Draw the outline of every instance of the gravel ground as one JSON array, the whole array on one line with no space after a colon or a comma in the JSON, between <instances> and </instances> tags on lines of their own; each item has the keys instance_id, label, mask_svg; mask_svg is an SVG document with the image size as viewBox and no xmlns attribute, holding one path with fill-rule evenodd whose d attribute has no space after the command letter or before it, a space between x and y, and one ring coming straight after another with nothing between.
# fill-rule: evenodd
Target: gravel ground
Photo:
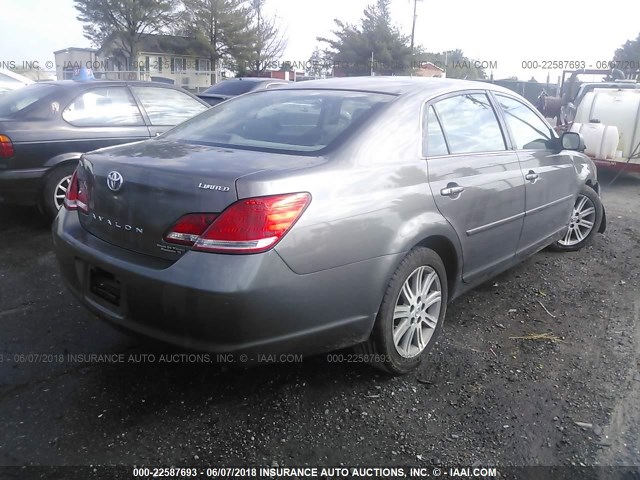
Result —
<instances>
[{"instance_id":1,"label":"gravel ground","mask_svg":"<svg viewBox=\"0 0 640 480\"><path fill-rule=\"evenodd\" d=\"M640 176L600 174L610 226L590 247L578 253L560 254L544 251L452 303L442 335L428 360L417 373L392 379L363 364L331 361L337 357L321 356L299 362L264 365L249 369L199 363L159 363L160 355L176 352L166 347L133 339L110 328L83 309L61 285L48 230L33 210L0 207L0 423L0 465L192 465L305 465L529 465L640 465L640 215ZM122 354L139 362L114 363L29 360L28 354L69 354ZM145 354L155 354L156 362L142 361Z\"/></svg>"}]
</instances>

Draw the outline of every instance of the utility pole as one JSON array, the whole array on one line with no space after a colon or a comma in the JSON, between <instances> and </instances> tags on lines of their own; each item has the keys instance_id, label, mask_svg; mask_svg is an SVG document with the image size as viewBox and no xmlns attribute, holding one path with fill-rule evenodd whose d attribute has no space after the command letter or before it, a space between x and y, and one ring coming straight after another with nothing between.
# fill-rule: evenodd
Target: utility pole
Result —
<instances>
[{"instance_id":1,"label":"utility pole","mask_svg":"<svg viewBox=\"0 0 640 480\"><path fill-rule=\"evenodd\" d=\"M414 2L413 17L412 29L411 40L411 50L413 53L414 49L415 37L415 32L417 17L417 4L418 0L413 0Z\"/></svg>"}]
</instances>

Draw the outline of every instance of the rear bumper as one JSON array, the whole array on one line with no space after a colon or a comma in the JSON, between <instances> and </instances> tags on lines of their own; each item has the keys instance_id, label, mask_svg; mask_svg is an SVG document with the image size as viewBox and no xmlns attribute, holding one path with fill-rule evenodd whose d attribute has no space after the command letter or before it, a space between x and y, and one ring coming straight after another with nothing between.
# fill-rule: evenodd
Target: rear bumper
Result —
<instances>
[{"instance_id":1,"label":"rear bumper","mask_svg":"<svg viewBox=\"0 0 640 480\"><path fill-rule=\"evenodd\" d=\"M38 195L43 179L48 171L46 167L36 169L10 170L0 170L0 203L9 203L23 205L34 205L37 203Z\"/></svg>"},{"instance_id":2,"label":"rear bumper","mask_svg":"<svg viewBox=\"0 0 640 480\"><path fill-rule=\"evenodd\" d=\"M81 302L100 317L126 329L186 348L215 352L295 353L312 354L344 347L364 341L370 334L386 281L380 274L398 260L395 256L383 257L306 275L298 275L289 268L274 250L260 255L220 255L189 251L173 264L134 253L104 242L85 231L78 221L77 213L62 210L53 225L54 246L65 283ZM92 294L89 287L89 270L96 267L113 274L121 284L121 305L118 309Z\"/></svg>"}]
</instances>

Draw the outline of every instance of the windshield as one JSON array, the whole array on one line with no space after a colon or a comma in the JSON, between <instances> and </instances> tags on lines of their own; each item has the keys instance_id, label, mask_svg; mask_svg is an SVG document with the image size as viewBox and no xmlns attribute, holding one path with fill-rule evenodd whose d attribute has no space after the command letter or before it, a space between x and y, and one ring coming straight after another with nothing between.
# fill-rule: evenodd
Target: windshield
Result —
<instances>
[{"instance_id":1,"label":"windshield","mask_svg":"<svg viewBox=\"0 0 640 480\"><path fill-rule=\"evenodd\" d=\"M351 91L305 90L266 90L253 94L240 97L224 103L184 123L164 135L164 139L190 143L263 150L302 152L316 152L329 146L339 137L351 130L394 97L390 95Z\"/></svg>"},{"instance_id":2,"label":"windshield","mask_svg":"<svg viewBox=\"0 0 640 480\"><path fill-rule=\"evenodd\" d=\"M12 91L8 92L0 96L0 116L5 118L10 117L24 110L35 103L49 95L56 87L51 84L34 84Z\"/></svg>"},{"instance_id":3,"label":"windshield","mask_svg":"<svg viewBox=\"0 0 640 480\"><path fill-rule=\"evenodd\" d=\"M237 80L225 80L209 88L203 92L203 95L217 95L234 96L248 93L261 84L262 82Z\"/></svg>"}]
</instances>

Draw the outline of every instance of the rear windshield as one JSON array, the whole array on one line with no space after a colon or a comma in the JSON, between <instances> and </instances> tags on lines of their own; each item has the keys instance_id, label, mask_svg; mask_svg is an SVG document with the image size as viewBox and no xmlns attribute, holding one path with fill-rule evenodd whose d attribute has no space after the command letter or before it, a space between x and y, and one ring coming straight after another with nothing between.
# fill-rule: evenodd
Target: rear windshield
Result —
<instances>
[{"instance_id":1,"label":"rear windshield","mask_svg":"<svg viewBox=\"0 0 640 480\"><path fill-rule=\"evenodd\" d=\"M203 92L203 95L225 95L234 96L243 94L248 92L260 85L260 82L236 80L225 80L209 88Z\"/></svg>"},{"instance_id":2,"label":"rear windshield","mask_svg":"<svg viewBox=\"0 0 640 480\"><path fill-rule=\"evenodd\" d=\"M227 147L286 152L317 152L329 146L340 137L345 136L373 113L395 97L391 95L349 91L305 90L266 90L239 97L223 103L184 123L163 135L163 139L184 142Z\"/></svg>"},{"instance_id":3,"label":"rear windshield","mask_svg":"<svg viewBox=\"0 0 640 480\"><path fill-rule=\"evenodd\" d=\"M8 118L26 109L40 100L51 94L56 87L54 85L41 83L42 84L34 84L26 86L17 90L10 91L0 96L0 118Z\"/></svg>"}]
</instances>

